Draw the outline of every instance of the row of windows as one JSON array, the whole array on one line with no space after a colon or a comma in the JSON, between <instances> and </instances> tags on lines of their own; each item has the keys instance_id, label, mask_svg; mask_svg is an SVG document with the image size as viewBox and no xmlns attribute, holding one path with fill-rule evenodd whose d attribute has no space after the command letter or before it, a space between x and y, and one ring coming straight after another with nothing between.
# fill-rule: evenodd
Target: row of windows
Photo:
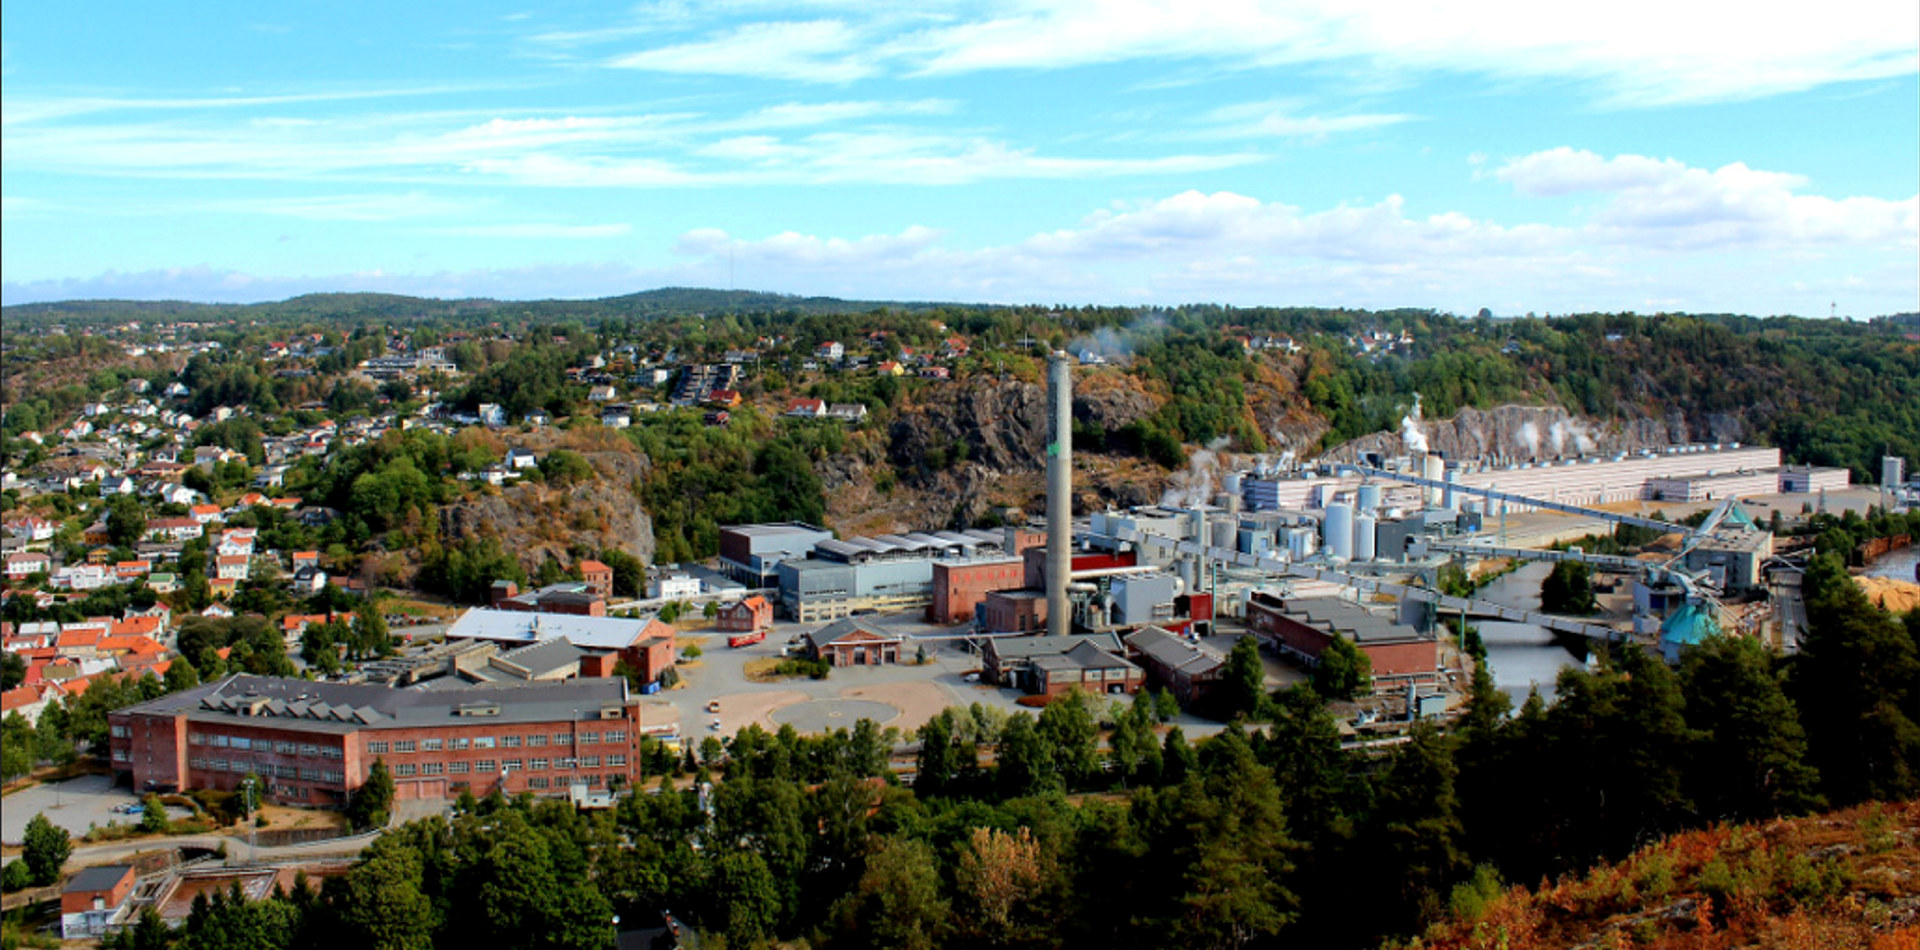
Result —
<instances>
[{"instance_id":1,"label":"row of windows","mask_svg":"<svg viewBox=\"0 0 1920 950\"><path fill-rule=\"evenodd\" d=\"M366 743L369 755L405 754L446 750L486 749L503 748L538 747L574 744L575 735L571 733L545 734L466 737L448 739L432 738L417 740L376 740ZM625 744L628 733L624 730L613 730L603 733L592 731L578 733L577 744L596 744L604 741L608 743Z\"/></svg>"},{"instance_id":2,"label":"row of windows","mask_svg":"<svg viewBox=\"0 0 1920 950\"><path fill-rule=\"evenodd\" d=\"M299 743L283 740L258 739L214 733L189 732L188 738L189 744L288 755L318 756L328 758L343 758L343 750L336 746L325 746L314 743Z\"/></svg>"},{"instance_id":3,"label":"row of windows","mask_svg":"<svg viewBox=\"0 0 1920 950\"><path fill-rule=\"evenodd\" d=\"M257 773L264 777L285 778L297 778L301 780L339 784L344 783L344 773L338 770L332 770L280 765L259 768ZM191 757L189 761L190 768L205 771L228 771L244 773L253 770L252 764L244 759L231 760L220 758Z\"/></svg>"}]
</instances>

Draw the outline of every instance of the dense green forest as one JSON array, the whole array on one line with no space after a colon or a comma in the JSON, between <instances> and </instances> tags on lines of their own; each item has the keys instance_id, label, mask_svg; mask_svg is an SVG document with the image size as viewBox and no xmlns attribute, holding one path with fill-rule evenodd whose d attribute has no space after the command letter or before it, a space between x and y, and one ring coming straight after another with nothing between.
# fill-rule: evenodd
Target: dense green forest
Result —
<instances>
[{"instance_id":1,"label":"dense green forest","mask_svg":"<svg viewBox=\"0 0 1920 950\"><path fill-rule=\"evenodd\" d=\"M1466 714L1448 731L1422 723L1403 746L1346 752L1322 698L1305 687L1260 697L1220 735L1190 746L1176 727L1159 734L1153 696L1104 709L1077 693L1034 714L953 708L921 728L913 786L901 787L887 771L887 738L870 722L818 738L748 727L728 743L710 740L673 769L713 783L711 795L662 775L658 793L631 796L610 812L584 813L551 801L464 798L455 816L411 823L377 841L348 875L258 904L216 899L196 908L175 947L460 946L488 940L522 946L605 947L619 920L646 923L664 909L710 935L703 945L747 948L802 937L813 947L1363 947L1411 936L1509 882L1526 885L1622 858L1662 834L1920 794L1920 614L1901 621L1869 605L1833 555L1822 555L1807 576L1811 628L1802 654L1784 658L1747 639L1712 639L1689 651L1675 670L1635 649L1562 675L1554 704L1531 699L1514 715L1483 673ZM158 929L138 928L121 946L166 947Z\"/></svg>"}]
</instances>

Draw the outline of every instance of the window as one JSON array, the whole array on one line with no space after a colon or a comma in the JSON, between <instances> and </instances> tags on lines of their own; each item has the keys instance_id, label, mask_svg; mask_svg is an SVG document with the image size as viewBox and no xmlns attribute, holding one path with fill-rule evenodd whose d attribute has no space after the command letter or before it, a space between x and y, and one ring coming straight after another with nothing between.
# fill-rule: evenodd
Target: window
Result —
<instances>
[{"instance_id":1,"label":"window","mask_svg":"<svg viewBox=\"0 0 1920 950\"><path fill-rule=\"evenodd\" d=\"M521 746L521 737L517 735L509 735L501 738L501 746L505 748L517 748Z\"/></svg>"},{"instance_id":2,"label":"window","mask_svg":"<svg viewBox=\"0 0 1920 950\"><path fill-rule=\"evenodd\" d=\"M469 774L472 764L462 761L450 763L449 770L450 774L460 775Z\"/></svg>"},{"instance_id":3,"label":"window","mask_svg":"<svg viewBox=\"0 0 1920 950\"><path fill-rule=\"evenodd\" d=\"M228 747L228 737L222 734L211 734L208 738L209 744L216 747Z\"/></svg>"},{"instance_id":4,"label":"window","mask_svg":"<svg viewBox=\"0 0 1920 950\"><path fill-rule=\"evenodd\" d=\"M404 763L395 766L395 776L400 778L411 777L415 775L417 771L417 767L413 764L409 763Z\"/></svg>"},{"instance_id":5,"label":"window","mask_svg":"<svg viewBox=\"0 0 1920 950\"><path fill-rule=\"evenodd\" d=\"M447 747L451 750L465 750L469 748L471 739L463 737L448 740Z\"/></svg>"},{"instance_id":6,"label":"window","mask_svg":"<svg viewBox=\"0 0 1920 950\"><path fill-rule=\"evenodd\" d=\"M474 763L474 768L480 772L490 772L497 771L499 767L498 761L491 759L483 759Z\"/></svg>"},{"instance_id":7,"label":"window","mask_svg":"<svg viewBox=\"0 0 1920 950\"><path fill-rule=\"evenodd\" d=\"M209 768L214 771L228 771L228 764L227 760L220 758L214 758L209 763Z\"/></svg>"},{"instance_id":8,"label":"window","mask_svg":"<svg viewBox=\"0 0 1920 950\"><path fill-rule=\"evenodd\" d=\"M496 747L496 738L489 736L482 736L476 737L471 741L474 749L491 749Z\"/></svg>"},{"instance_id":9,"label":"window","mask_svg":"<svg viewBox=\"0 0 1920 950\"><path fill-rule=\"evenodd\" d=\"M299 746L299 754L305 756L314 756L320 754L320 747L312 743L304 743Z\"/></svg>"},{"instance_id":10,"label":"window","mask_svg":"<svg viewBox=\"0 0 1920 950\"><path fill-rule=\"evenodd\" d=\"M321 777L321 771L317 769L302 767L297 770L297 777L302 780L307 781L318 781Z\"/></svg>"},{"instance_id":11,"label":"window","mask_svg":"<svg viewBox=\"0 0 1920 950\"><path fill-rule=\"evenodd\" d=\"M295 767L288 765L274 765L272 768L273 776L281 778L294 778L297 774Z\"/></svg>"},{"instance_id":12,"label":"window","mask_svg":"<svg viewBox=\"0 0 1920 950\"><path fill-rule=\"evenodd\" d=\"M585 756L580 761L580 768L593 769L599 768L600 764L600 756Z\"/></svg>"},{"instance_id":13,"label":"window","mask_svg":"<svg viewBox=\"0 0 1920 950\"><path fill-rule=\"evenodd\" d=\"M421 775L439 775L444 774L445 768L444 764L436 762L430 762L421 764Z\"/></svg>"},{"instance_id":14,"label":"window","mask_svg":"<svg viewBox=\"0 0 1920 950\"><path fill-rule=\"evenodd\" d=\"M189 761L190 769L203 770L208 767L208 760L202 757L191 757Z\"/></svg>"},{"instance_id":15,"label":"window","mask_svg":"<svg viewBox=\"0 0 1920 950\"><path fill-rule=\"evenodd\" d=\"M393 743L393 750L396 754L403 753L413 753L416 749L416 743L411 740L398 740Z\"/></svg>"},{"instance_id":16,"label":"window","mask_svg":"<svg viewBox=\"0 0 1920 950\"><path fill-rule=\"evenodd\" d=\"M610 755L606 757L606 765L611 768L624 768L627 763L627 757L624 755Z\"/></svg>"},{"instance_id":17,"label":"window","mask_svg":"<svg viewBox=\"0 0 1920 950\"><path fill-rule=\"evenodd\" d=\"M571 742L571 733L556 733L552 735L552 743L555 745L565 745Z\"/></svg>"},{"instance_id":18,"label":"window","mask_svg":"<svg viewBox=\"0 0 1920 950\"><path fill-rule=\"evenodd\" d=\"M276 741L274 744L274 753L290 755L297 753L298 747L296 743L288 741Z\"/></svg>"},{"instance_id":19,"label":"window","mask_svg":"<svg viewBox=\"0 0 1920 950\"><path fill-rule=\"evenodd\" d=\"M440 751L442 748L442 740L437 738L429 738L420 741L419 746L421 751Z\"/></svg>"},{"instance_id":20,"label":"window","mask_svg":"<svg viewBox=\"0 0 1920 950\"><path fill-rule=\"evenodd\" d=\"M234 737L229 737L227 743L231 748L240 749L251 749L253 746L253 742L250 738L236 736Z\"/></svg>"},{"instance_id":21,"label":"window","mask_svg":"<svg viewBox=\"0 0 1920 950\"><path fill-rule=\"evenodd\" d=\"M510 771L517 770L521 770L524 768L523 761L519 759L508 759L503 763L503 768Z\"/></svg>"},{"instance_id":22,"label":"window","mask_svg":"<svg viewBox=\"0 0 1920 950\"><path fill-rule=\"evenodd\" d=\"M321 774L322 780L328 782L336 784L341 784L344 780L344 776L343 772L335 770L323 770Z\"/></svg>"},{"instance_id":23,"label":"window","mask_svg":"<svg viewBox=\"0 0 1920 950\"><path fill-rule=\"evenodd\" d=\"M189 744L194 745L198 745L205 744L207 737L205 734L197 732L190 732L188 738Z\"/></svg>"},{"instance_id":24,"label":"window","mask_svg":"<svg viewBox=\"0 0 1920 950\"><path fill-rule=\"evenodd\" d=\"M597 786L602 784L603 776L597 774L591 774L586 777L585 782L588 786Z\"/></svg>"},{"instance_id":25,"label":"window","mask_svg":"<svg viewBox=\"0 0 1920 950\"><path fill-rule=\"evenodd\" d=\"M609 743L623 743L627 741L627 735L625 731L621 730L616 730L605 733L605 741Z\"/></svg>"},{"instance_id":26,"label":"window","mask_svg":"<svg viewBox=\"0 0 1920 950\"><path fill-rule=\"evenodd\" d=\"M374 755L384 754L389 752L390 746L388 742L382 741L371 741L367 743L367 750L369 754Z\"/></svg>"},{"instance_id":27,"label":"window","mask_svg":"<svg viewBox=\"0 0 1920 950\"><path fill-rule=\"evenodd\" d=\"M114 748L112 751L112 760L122 762L130 761L130 750L123 748Z\"/></svg>"},{"instance_id":28,"label":"window","mask_svg":"<svg viewBox=\"0 0 1920 950\"><path fill-rule=\"evenodd\" d=\"M600 742L600 734L597 732L584 732L579 735L578 742L582 744L594 744Z\"/></svg>"},{"instance_id":29,"label":"window","mask_svg":"<svg viewBox=\"0 0 1920 950\"><path fill-rule=\"evenodd\" d=\"M323 758L339 759L343 758L344 750L339 747L321 747L321 754Z\"/></svg>"},{"instance_id":30,"label":"window","mask_svg":"<svg viewBox=\"0 0 1920 950\"><path fill-rule=\"evenodd\" d=\"M562 770L571 770L577 767L576 759L571 757L556 759L555 768Z\"/></svg>"},{"instance_id":31,"label":"window","mask_svg":"<svg viewBox=\"0 0 1920 950\"><path fill-rule=\"evenodd\" d=\"M126 738L130 737L131 732L128 726L117 724L110 726L110 735L119 738Z\"/></svg>"},{"instance_id":32,"label":"window","mask_svg":"<svg viewBox=\"0 0 1920 950\"><path fill-rule=\"evenodd\" d=\"M535 734L524 737L527 747L535 747L546 745L547 738L544 734Z\"/></svg>"},{"instance_id":33,"label":"window","mask_svg":"<svg viewBox=\"0 0 1920 950\"><path fill-rule=\"evenodd\" d=\"M543 777L534 777L529 780L529 786L533 788L544 789L549 788L549 782L547 778Z\"/></svg>"},{"instance_id":34,"label":"window","mask_svg":"<svg viewBox=\"0 0 1920 950\"><path fill-rule=\"evenodd\" d=\"M544 758L535 758L530 761L529 770L546 770L549 765L549 760Z\"/></svg>"}]
</instances>

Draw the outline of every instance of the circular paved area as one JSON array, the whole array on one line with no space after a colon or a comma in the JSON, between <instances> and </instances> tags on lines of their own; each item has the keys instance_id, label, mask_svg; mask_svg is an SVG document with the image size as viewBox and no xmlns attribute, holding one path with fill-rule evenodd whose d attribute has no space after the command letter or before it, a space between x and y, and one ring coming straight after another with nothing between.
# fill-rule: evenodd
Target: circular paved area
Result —
<instances>
[{"instance_id":1,"label":"circular paved area","mask_svg":"<svg viewBox=\"0 0 1920 950\"><path fill-rule=\"evenodd\" d=\"M776 725L790 724L801 733L821 733L840 728L852 728L859 719L865 718L883 726L903 712L891 704L869 700L823 699L792 704L773 710L769 717Z\"/></svg>"}]
</instances>

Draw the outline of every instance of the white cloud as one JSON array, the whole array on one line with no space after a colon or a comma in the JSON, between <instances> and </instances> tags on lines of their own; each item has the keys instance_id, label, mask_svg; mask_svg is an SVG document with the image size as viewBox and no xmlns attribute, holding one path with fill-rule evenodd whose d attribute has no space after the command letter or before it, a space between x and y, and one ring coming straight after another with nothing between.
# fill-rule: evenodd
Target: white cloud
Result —
<instances>
[{"instance_id":1,"label":"white cloud","mask_svg":"<svg viewBox=\"0 0 1920 950\"><path fill-rule=\"evenodd\" d=\"M840 83L886 73L945 76L992 70L1047 70L1123 62L1209 60L1237 68L1306 63L1339 65L1360 76L1409 71L1468 73L1511 79L1570 79L1593 84L1600 101L1613 106L1646 106L1750 99L1840 82L1910 76L1920 67L1920 8L1907 0L1870 0L1807 17L1751 12L1733 15L1718 5L1657 0L1621 0L1602 6L1570 7L1527 0L1496 0L1465 7L1408 0L1356 4L1342 0L1248 0L1198 5L1180 0L1001 0L978 5L934 5L924 8L934 25L902 20L888 7L870 7L869 19L757 22L725 27L700 40L626 54L611 61L625 68Z\"/></svg>"},{"instance_id":2,"label":"white cloud","mask_svg":"<svg viewBox=\"0 0 1920 950\"><path fill-rule=\"evenodd\" d=\"M1737 161L1714 170L1689 167L1680 161L1627 154L1608 159L1588 151L1562 147L1512 159L1494 173L1526 196L1557 196L1591 191L1605 196L1588 224L1590 236L1607 241L1722 248L1747 245L1782 246L1825 244L1868 246L1878 244L1913 245L1920 241L1920 195L1897 201L1862 195L1838 199L1797 193L1809 183L1803 176L1753 169Z\"/></svg>"},{"instance_id":3,"label":"white cloud","mask_svg":"<svg viewBox=\"0 0 1920 950\"><path fill-rule=\"evenodd\" d=\"M854 53L861 44L859 33L840 20L817 20L811 21L754 23L735 28L710 40L664 47L614 57L607 64L613 67L675 73L710 74L814 82L844 83L874 75L875 70Z\"/></svg>"},{"instance_id":4,"label":"white cloud","mask_svg":"<svg viewBox=\"0 0 1920 950\"><path fill-rule=\"evenodd\" d=\"M0 156L11 170L98 174L134 178L190 178L380 182L385 184L645 188L705 185L773 185L847 182L944 185L993 180L1185 173L1243 165L1262 158L1250 152L1192 153L1119 157L1056 155L977 134L959 134L907 123L910 117L943 116L957 107L947 99L784 102L729 116L686 111L604 115L557 113L490 116L478 122L472 113L327 116L286 121L271 116L238 123L195 118L172 121L45 123L11 129L0 141Z\"/></svg>"},{"instance_id":5,"label":"white cloud","mask_svg":"<svg viewBox=\"0 0 1920 950\"><path fill-rule=\"evenodd\" d=\"M553 223L510 223L506 224L475 225L428 229L426 233L439 235L519 239L600 239L627 236L633 228L627 223L617 223L593 225L573 225Z\"/></svg>"},{"instance_id":6,"label":"white cloud","mask_svg":"<svg viewBox=\"0 0 1920 950\"><path fill-rule=\"evenodd\" d=\"M1400 113L1353 113L1338 115L1300 115L1301 102L1271 100L1260 102L1240 103L1214 108L1203 119L1203 130L1198 134L1211 138L1288 138L1318 141L1334 134L1362 131L1394 125L1414 120L1416 116Z\"/></svg>"}]
</instances>

